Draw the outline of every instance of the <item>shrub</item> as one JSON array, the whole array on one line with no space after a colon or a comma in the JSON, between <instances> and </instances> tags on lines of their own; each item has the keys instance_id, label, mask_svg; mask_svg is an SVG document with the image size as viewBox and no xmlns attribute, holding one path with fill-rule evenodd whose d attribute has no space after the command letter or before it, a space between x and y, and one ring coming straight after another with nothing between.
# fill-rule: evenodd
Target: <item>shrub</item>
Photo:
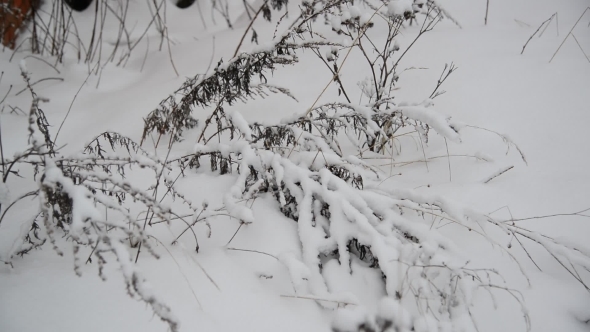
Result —
<instances>
[{"instance_id":1,"label":"shrub","mask_svg":"<svg viewBox=\"0 0 590 332\"><path fill-rule=\"evenodd\" d=\"M400 136L415 132L422 145L436 138L458 143L462 126L436 111L432 99L439 95L438 88L457 67L447 66L429 99L416 103L398 103L395 93L399 84L399 62L419 39L448 15L435 1L364 1L361 8L346 0L302 1L301 13L284 33L276 35L271 45L250 53L240 53L226 62L220 61L212 73L189 79L146 117L141 143L109 131L93 139L79 156L62 157L50 135L48 123L24 68L22 73L34 100L29 115L29 148L14 158L2 161L4 184L15 165L31 166L39 180L37 189L3 207L1 220L14 203L34 196L41 208L9 260L49 241L60 254L55 235L61 233L74 244L75 273L84 262L95 259L101 267L113 256L120 264L129 294L146 302L176 332L179 321L149 288L135 265L142 249L158 257L146 228L161 224L182 223L186 226L174 241L187 232L193 233L196 251L200 250L194 225L218 214L228 214L246 225L257 221L253 213L243 202L266 194L276 198L276 208L296 223L302 249L301 256L281 255L278 259L288 268L296 293L310 297L326 308L334 308L356 300L329 291L324 272L327 265L336 265L338 274L350 274L361 269L375 269L381 274L386 297L381 304L384 312L359 318L352 325L335 322L334 331L384 331L391 328L402 331L425 331L433 328L476 329L471 312L473 290L506 291L521 305L528 328L530 324L520 294L497 281L502 279L495 270L475 268L457 252L454 242L433 228L424 216L432 216L477 233L512 257L508 249L484 230L495 226L511 237L530 240L546 249L559 263L587 288L574 266L590 269L590 254L581 249L529 231L511 220L503 222L438 196L421 195L411 190L378 187L386 175L368 158L383 155L392 157ZM232 104L272 93L294 98L288 88L270 85L265 77L272 71L279 73L282 66L297 66L301 52L311 52L330 70L331 80L312 105L293 117L276 124L248 123ZM178 179L191 170L205 168L221 174L234 174L235 182L223 199L223 207L195 206L175 187ZM368 78L359 78L365 104L352 102L342 71L352 54L365 58ZM170 159L170 149L190 131L198 134L194 153ZM412 44L403 49L396 41L404 26L423 18ZM156 148L163 139L168 142L168 154L162 161L141 146L150 135L156 135ZM150 184L132 182L125 175L138 169L153 172ZM259 11L268 20L273 10L280 10L285 0L266 1ZM338 87L338 96L327 102L318 102L332 83ZM386 36L376 45L370 33L376 30ZM211 111L202 122L194 113L204 109ZM90 257L82 257L80 247L93 248ZM174 205L163 205L164 198L174 198ZM145 216L140 220L134 216L138 210ZM123 218L114 223L112 213Z\"/></svg>"}]
</instances>

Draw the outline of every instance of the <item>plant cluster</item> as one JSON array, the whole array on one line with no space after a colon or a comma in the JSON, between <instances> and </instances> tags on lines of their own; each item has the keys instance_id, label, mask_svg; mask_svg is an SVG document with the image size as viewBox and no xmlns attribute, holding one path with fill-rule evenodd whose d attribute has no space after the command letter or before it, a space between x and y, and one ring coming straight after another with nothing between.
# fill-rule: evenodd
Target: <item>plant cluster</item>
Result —
<instances>
[{"instance_id":1,"label":"plant cluster","mask_svg":"<svg viewBox=\"0 0 590 332\"><path fill-rule=\"evenodd\" d=\"M169 136L171 142L180 141L185 130L199 130L195 154L183 158L183 167L196 168L208 167L212 171L237 174L235 185L224 197L225 207L229 214L246 223L256 222L252 212L239 202L265 194L274 196L283 214L297 222L302 249L301 264L288 264L296 290L301 294L312 294L327 308L348 301L330 292L322 268L329 260L336 260L343 274L352 273L361 266L381 270L387 295L407 310L411 323L403 330L422 331L431 328L470 329L476 327L471 312L472 290L507 290L522 306L521 294L495 282L501 278L494 270L471 268L468 260L460 259L452 242L432 229L432 224L420 218L428 215L445 220L478 233L513 257L506 247L497 243L485 230L490 225L498 227L511 237L528 239L542 246L586 287L585 283L570 263L586 269L590 267L587 252L526 230L512 222L500 221L447 201L443 198L420 195L412 191L378 188L384 174L365 159L366 155L385 154L393 157L398 136L416 132L422 144L426 144L434 131L447 140L460 142L460 126L434 110L432 99L445 92L437 91L447 77L457 68L453 65L446 66L435 89L425 101L412 104L398 102L395 98L400 61L421 36L434 28L446 14L434 1L393 1L388 3L364 1L364 10L347 1L303 1L301 16L292 24L290 29L273 40L273 46L256 52L239 54L227 63L220 62L212 74L189 80L145 119L144 139L153 133ZM312 51L328 67L332 79L328 83L338 85L338 101L319 104L320 95L313 104L298 116L274 125L247 122L238 112L231 110L232 103L259 95L262 88L269 88L264 77L270 71L279 71L278 65L297 65L299 52ZM351 53L359 54L366 60L368 77L358 84L367 103L359 104L351 102L340 72ZM419 17L423 20L415 39L403 50L396 41L401 29ZM371 29L385 29L387 38L377 45L370 36ZM213 109L200 126L194 114L206 107ZM529 328L528 315L523 307L523 316ZM286 89L269 91L290 95ZM345 36L350 42L344 43L337 37ZM366 331L379 330L365 326Z\"/></svg>"},{"instance_id":2,"label":"plant cluster","mask_svg":"<svg viewBox=\"0 0 590 332\"><path fill-rule=\"evenodd\" d=\"M172 331L178 330L178 321L150 289L135 265L142 248L157 257L153 242L161 241L148 235L147 228L160 224L183 223L186 227L173 241L190 231L199 249L195 225L217 215L229 215L245 225L256 222L255 214L244 202L265 195L275 197L277 209L296 223L301 244L301 258L280 256L289 272L297 295L309 296L328 309L357 301L330 290L324 270L335 265L338 274L353 274L364 268L378 270L385 290L384 313L359 320L355 327L334 325L334 331L415 331L477 329L472 313L473 291L507 291L522 306L524 319L530 326L520 293L505 286L496 270L473 267L460 253L453 242L431 226L435 220L443 220L477 233L514 258L508 247L488 234L488 227L497 227L520 244L524 238L540 245L587 289L587 283L577 269L590 270L590 252L525 229L512 220L498 220L440 197L420 194L414 191L379 187L386 174L368 158L379 156L394 157L403 135L415 134L422 146L439 135L444 141L460 142L461 126L435 110L433 99L444 93L438 89L457 67L446 66L435 88L423 102L405 103L396 100L401 61L419 38L449 16L435 1L389 1L365 0L355 4L349 0L308 0L301 3L301 13L284 33L276 35L271 45L219 62L212 73L191 78L146 117L141 143L108 131L93 139L78 156L62 156L49 133L49 124L39 106L42 100L34 93L25 68L22 73L34 100L29 115L29 148L12 159L2 159L3 183L19 167L32 167L39 187L1 207L0 222L17 201L34 198L41 206L12 256L21 255L49 241L58 253L57 234L62 234L73 243L76 273L85 262L96 259L103 278L102 267L113 255L121 266L129 294L147 302ZM330 81L314 102L297 115L274 124L249 123L232 105L272 93L295 98L287 88L269 84L266 76L288 65L296 66L303 51L311 52L328 70ZM223 207L215 209L192 203L174 186L180 177L194 169L205 169L234 176L235 182L223 198ZM363 59L367 75L357 82L364 98L355 104L342 74L350 56ZM198 138L193 153L171 159L170 149L189 132L196 132ZM163 161L141 146L150 137L157 148L163 137L168 143L168 153ZM408 25L419 23L415 39L405 48L398 44L399 33ZM127 179L130 172L153 172L150 185ZM259 13L281 9L286 0L265 1ZM320 102L330 85L337 85L339 95L328 102ZM82 256L83 248L91 248L90 257ZM164 204L164 199L175 201L173 207ZM402 312L404 317L392 317L392 312ZM385 36L377 41L372 31ZM211 111L201 117L200 110Z\"/></svg>"}]
</instances>

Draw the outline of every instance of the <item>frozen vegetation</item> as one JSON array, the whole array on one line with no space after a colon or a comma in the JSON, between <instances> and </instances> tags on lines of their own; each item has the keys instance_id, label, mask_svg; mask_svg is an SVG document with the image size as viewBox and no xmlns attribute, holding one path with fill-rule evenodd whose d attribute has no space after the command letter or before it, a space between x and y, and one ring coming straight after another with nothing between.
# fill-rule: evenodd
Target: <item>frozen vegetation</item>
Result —
<instances>
[{"instance_id":1,"label":"frozen vegetation","mask_svg":"<svg viewBox=\"0 0 590 332\"><path fill-rule=\"evenodd\" d=\"M43 2L18 37L14 50L5 47L0 54L0 142L2 179L0 193L0 331L332 331L336 332L525 331L588 331L590 327L590 153L585 144L590 140L590 6L586 0L439 0L225 0L167 1L95 0L86 10L74 11L58 0Z\"/></svg>"}]
</instances>

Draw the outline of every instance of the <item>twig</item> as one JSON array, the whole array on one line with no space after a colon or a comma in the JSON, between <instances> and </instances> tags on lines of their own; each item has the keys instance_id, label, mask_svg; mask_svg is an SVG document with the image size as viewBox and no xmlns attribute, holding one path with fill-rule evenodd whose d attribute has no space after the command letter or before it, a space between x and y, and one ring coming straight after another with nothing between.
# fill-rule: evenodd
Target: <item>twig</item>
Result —
<instances>
[{"instance_id":1,"label":"twig","mask_svg":"<svg viewBox=\"0 0 590 332\"><path fill-rule=\"evenodd\" d=\"M60 71L55 66L51 64L47 61L42 58L37 57L33 55L27 55L29 56L25 56L24 59L32 58L43 62L52 68L59 74L60 74Z\"/></svg>"},{"instance_id":2,"label":"twig","mask_svg":"<svg viewBox=\"0 0 590 332\"><path fill-rule=\"evenodd\" d=\"M489 177L488 179L484 181L484 183L488 183L489 182L495 178L514 168L514 166L510 166L508 167L503 169Z\"/></svg>"},{"instance_id":3,"label":"twig","mask_svg":"<svg viewBox=\"0 0 590 332\"><path fill-rule=\"evenodd\" d=\"M421 135L419 135L420 142L422 150L422 153L424 158L423 160L425 164L427 171L428 172L429 172L428 159L426 156L424 146L423 140Z\"/></svg>"},{"instance_id":4,"label":"twig","mask_svg":"<svg viewBox=\"0 0 590 332\"><path fill-rule=\"evenodd\" d=\"M590 10L590 6L588 7L587 7L579 18L571 29L566 36L558 48L553 55L549 62L550 64L554 58L557 54L567 39L579 22L588 10Z\"/></svg>"},{"instance_id":5,"label":"twig","mask_svg":"<svg viewBox=\"0 0 590 332\"><path fill-rule=\"evenodd\" d=\"M306 118L311 113L315 106L323 95L327 90L336 77L339 77L341 71L351 52L353 48L360 40L365 34L369 26L369 22L371 22L374 17L385 5L385 3L375 10L363 28L356 37L353 41L338 69L335 74L326 85L308 109L305 114ZM294 150L295 146L294 144L288 155L288 158ZM297 137L296 142L298 142L301 137L302 133ZM321 135L325 138L321 130L318 129ZM314 123L314 127L317 128Z\"/></svg>"},{"instance_id":6,"label":"twig","mask_svg":"<svg viewBox=\"0 0 590 332\"><path fill-rule=\"evenodd\" d=\"M558 13L554 13L550 18L541 23L541 24L533 34L532 34L524 45L520 54L522 55L525 49L528 44L532 39L547 22L547 25L550 25L549 24L556 15Z\"/></svg>"},{"instance_id":7,"label":"twig","mask_svg":"<svg viewBox=\"0 0 590 332\"><path fill-rule=\"evenodd\" d=\"M207 26L205 22L205 21L200 4L200 1L196 1L197 5L197 7L199 14L200 17L203 25L205 29L206 30L207 30Z\"/></svg>"},{"instance_id":8,"label":"twig","mask_svg":"<svg viewBox=\"0 0 590 332\"><path fill-rule=\"evenodd\" d=\"M221 289L218 285L214 280L204 268L196 259L191 252L187 253L185 251L185 255L187 255L201 270L212 284L216 287L218 291L221 291Z\"/></svg>"},{"instance_id":9,"label":"twig","mask_svg":"<svg viewBox=\"0 0 590 332\"><path fill-rule=\"evenodd\" d=\"M0 260L0 262L4 263L6 265L10 265L10 267L14 269L14 264L13 266L12 262L8 261Z\"/></svg>"},{"instance_id":10,"label":"twig","mask_svg":"<svg viewBox=\"0 0 590 332\"><path fill-rule=\"evenodd\" d=\"M213 61L215 54L216 45L215 41L215 35L213 35L212 38L212 50L210 59L206 70L204 74L204 75L208 75L209 73L209 71L213 62Z\"/></svg>"},{"instance_id":11,"label":"twig","mask_svg":"<svg viewBox=\"0 0 590 332\"><path fill-rule=\"evenodd\" d=\"M249 6L250 6L246 0L242 0L244 5L245 11L247 15L249 20L252 20L252 17L249 10Z\"/></svg>"},{"instance_id":12,"label":"twig","mask_svg":"<svg viewBox=\"0 0 590 332\"><path fill-rule=\"evenodd\" d=\"M443 91L437 94L437 91L439 88L445 81L454 71L458 69L459 68L455 66L453 62L451 62L450 66L446 63L445 66L442 72L440 77L437 82L437 86L436 87L429 97L431 99L433 99L442 94L446 92ZM446 71L446 76L445 74Z\"/></svg>"},{"instance_id":13,"label":"twig","mask_svg":"<svg viewBox=\"0 0 590 332\"><path fill-rule=\"evenodd\" d=\"M245 223L244 222L240 222L240 224L236 231L235 232L226 245L226 246L230 244L233 240L241 228Z\"/></svg>"},{"instance_id":14,"label":"twig","mask_svg":"<svg viewBox=\"0 0 590 332\"><path fill-rule=\"evenodd\" d=\"M582 47L573 33L571 34L574 39L582 52L590 64L590 59Z\"/></svg>"},{"instance_id":15,"label":"twig","mask_svg":"<svg viewBox=\"0 0 590 332\"><path fill-rule=\"evenodd\" d=\"M5 158L4 157L3 145L2 140L1 117L0 118L0 156L2 164L2 173L3 175L6 174ZM1 221L2 217L1 219L0 217L0 223ZM1 204L0 206L1 208Z\"/></svg>"},{"instance_id":16,"label":"twig","mask_svg":"<svg viewBox=\"0 0 590 332\"><path fill-rule=\"evenodd\" d=\"M261 6L252 19L251 19L249 24L241 38L239 43L232 57L236 57L243 42L245 38L252 26L254 22L263 10L267 4L268 0L266 0Z\"/></svg>"},{"instance_id":17,"label":"twig","mask_svg":"<svg viewBox=\"0 0 590 332\"><path fill-rule=\"evenodd\" d=\"M165 29L166 38L165 36L167 42L169 57L171 64L178 78L180 76L174 62L171 50L170 41L170 39L167 30L167 26Z\"/></svg>"},{"instance_id":18,"label":"twig","mask_svg":"<svg viewBox=\"0 0 590 332\"><path fill-rule=\"evenodd\" d=\"M201 309L203 309L203 307L197 296L195 291L189 281L186 275L183 271L179 263L178 262L167 247L159 240L155 237L148 234L148 238L152 238L153 239L161 245L166 251L172 259L177 267L178 270L183 277L187 285L190 289L192 293L194 298L198 304Z\"/></svg>"},{"instance_id":19,"label":"twig","mask_svg":"<svg viewBox=\"0 0 590 332\"><path fill-rule=\"evenodd\" d=\"M318 301L335 303L339 304L350 305L358 305L355 303L333 300L325 299L317 297L306 296L292 295L281 295L279 296L285 298L304 299Z\"/></svg>"},{"instance_id":20,"label":"twig","mask_svg":"<svg viewBox=\"0 0 590 332\"><path fill-rule=\"evenodd\" d=\"M334 77L339 76L341 71L353 48L357 43L365 34L368 28L368 24L379 11L386 4L382 4L377 10L375 10L365 25L362 30L355 39L347 52L337 71L335 76L330 79L330 80L318 96L313 103L308 109L305 115L309 115L325 92L334 80Z\"/></svg>"},{"instance_id":21,"label":"twig","mask_svg":"<svg viewBox=\"0 0 590 332\"><path fill-rule=\"evenodd\" d=\"M502 221L503 222L511 222L528 220L537 219L542 219L561 216L577 216L586 217L590 218L590 215L587 215L583 213L590 211L590 207L585 209L577 212L569 213L561 213L553 214L549 215L537 216L522 218L512 218L508 220Z\"/></svg>"},{"instance_id":22,"label":"twig","mask_svg":"<svg viewBox=\"0 0 590 332\"><path fill-rule=\"evenodd\" d=\"M485 23L486 26L487 24L488 19L489 5L489 0L487 0L486 5Z\"/></svg>"},{"instance_id":23,"label":"twig","mask_svg":"<svg viewBox=\"0 0 590 332\"><path fill-rule=\"evenodd\" d=\"M237 251L250 252L257 253L261 254L266 255L275 259L278 261L279 261L279 258L273 255L268 253L255 250L244 249L232 248L225 248L228 250Z\"/></svg>"},{"instance_id":24,"label":"twig","mask_svg":"<svg viewBox=\"0 0 590 332\"><path fill-rule=\"evenodd\" d=\"M449 174L449 181L452 182L452 178L451 163L450 155L448 145L447 139L445 137L444 139L446 147L447 155L448 164Z\"/></svg>"},{"instance_id":25,"label":"twig","mask_svg":"<svg viewBox=\"0 0 590 332\"><path fill-rule=\"evenodd\" d=\"M509 148L511 145L515 147L519 153L524 163L528 166L528 162L526 159L526 157L523 152L517 144L511 139L505 135L495 131L486 128L470 125L466 125L465 127L477 129L490 132L491 133L498 135L507 145L509 150Z\"/></svg>"},{"instance_id":26,"label":"twig","mask_svg":"<svg viewBox=\"0 0 590 332\"><path fill-rule=\"evenodd\" d=\"M522 21L517 19L514 19L514 21L522 27L523 26L531 27L530 25L525 22Z\"/></svg>"},{"instance_id":27,"label":"twig","mask_svg":"<svg viewBox=\"0 0 590 332\"><path fill-rule=\"evenodd\" d=\"M556 11L555 16L556 24L556 36L559 36L559 25L558 14ZM539 35L538 38L540 38L545 32L549 26L549 24L547 24L543 29Z\"/></svg>"},{"instance_id":28,"label":"twig","mask_svg":"<svg viewBox=\"0 0 590 332\"><path fill-rule=\"evenodd\" d=\"M538 269L540 272L544 272L542 270L532 257L529 252L515 234L514 236L514 237L521 247L525 252L529 258ZM516 233L512 233L514 234Z\"/></svg>"},{"instance_id":29,"label":"twig","mask_svg":"<svg viewBox=\"0 0 590 332\"><path fill-rule=\"evenodd\" d=\"M30 85L31 87L41 82L49 80L58 80L63 82L64 80L63 78L57 77L48 77L39 80L35 82ZM24 92L28 90L28 87L25 87L17 93L14 95L17 96Z\"/></svg>"},{"instance_id":30,"label":"twig","mask_svg":"<svg viewBox=\"0 0 590 332\"><path fill-rule=\"evenodd\" d=\"M4 210L1 216L0 217L0 223L1 223L5 216L8 210L17 203L21 200L27 197L37 195L38 193L38 191L32 191L22 195L16 199L6 208Z\"/></svg>"},{"instance_id":31,"label":"twig","mask_svg":"<svg viewBox=\"0 0 590 332\"><path fill-rule=\"evenodd\" d=\"M13 87L12 83L9 87L9 88L5 95L2 99L1 101L0 99L0 104L1 104L5 101Z\"/></svg>"},{"instance_id":32,"label":"twig","mask_svg":"<svg viewBox=\"0 0 590 332\"><path fill-rule=\"evenodd\" d=\"M92 74L92 70L87 76L85 80L80 87L76 93L71 103L70 104L68 111L66 114L59 127L55 137L54 136L53 142L57 142L57 139L60 132L72 109L74 103L78 95L82 89L86 84L89 78ZM98 62L95 66L96 67L98 66Z\"/></svg>"}]
</instances>

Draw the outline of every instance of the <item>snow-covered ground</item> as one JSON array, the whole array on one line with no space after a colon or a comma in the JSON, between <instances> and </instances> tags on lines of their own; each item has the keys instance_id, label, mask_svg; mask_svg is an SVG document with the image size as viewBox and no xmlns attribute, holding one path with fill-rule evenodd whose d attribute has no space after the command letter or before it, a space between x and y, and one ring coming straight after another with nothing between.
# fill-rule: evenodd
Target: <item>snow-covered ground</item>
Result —
<instances>
[{"instance_id":1,"label":"snow-covered ground","mask_svg":"<svg viewBox=\"0 0 590 332\"><path fill-rule=\"evenodd\" d=\"M444 140L434 138L424 153L410 137L400 142L405 150L394 160L398 165L381 167L387 175L379 186L390 189L414 189L419 194L437 195L504 220L573 213L590 207L590 150L586 145L590 140L590 8L567 36L590 3L586 0L490 0L487 26L484 22L487 1L443 0L439 2L463 27L446 20L420 38L400 64L400 68L420 67L401 73L397 100L422 101L432 92L444 66L452 62L459 68L442 85L446 93L434 99L436 110L461 123L505 134L526 154L526 165L513 146L508 153L501 137L489 131L467 127L461 130L461 144L449 143L448 159ZM256 223L242 226L229 216L211 219L211 238L205 225L196 225L200 249L197 255L190 235L174 246L169 245L183 225L158 233L159 243L154 246L162 258L141 255L138 265L155 290L181 322L180 331L330 331L334 316L351 313L321 308L312 298L297 298L285 261L286 253L301 255L296 223L281 214L274 199L268 195L252 202ZM52 76L64 79L43 81L34 86L36 93L51 100L42 105L54 132L68 112L57 142L65 154L81 150L88 141L106 130L116 131L140 141L144 117L188 78L207 71L221 59L230 59L248 23L240 0L230 1L234 24L229 30L221 17L210 12L208 1L197 0L206 17L206 30L196 5L182 11L169 3L166 13L176 76L167 49L158 52L159 36L151 36L151 49L136 51L124 68L109 63L98 76L88 74L88 67L70 56L54 69L24 52L0 51L0 99L12 87L3 105L17 106L27 112L31 99L20 76L20 64L23 59L34 81ZM164 331L169 327L154 316L148 305L128 297L117 263L106 265L106 282L98 278L95 264L83 265L82 277L75 276L69 242L61 241L65 256L57 256L49 244L13 261L13 266L0 264L0 331ZM590 331L590 293L535 243L524 243L542 273L515 242L511 250L530 278L530 285L510 257L481 237L455 225L433 222L477 267L495 268L506 278L507 286L523 294L534 331ZM299 65L277 69L269 80L277 85L288 86L298 102L276 95L231 107L250 121L273 121L306 111L332 76L322 63L309 61L307 53ZM477 295L473 312L480 331L526 331L520 304L504 292L494 293L495 299L483 291ZM324 268L331 292L352 292L367 311L374 311L383 290L378 287L382 275L368 271L349 276L337 274L333 259ZM590 247L590 218L562 215L518 221L520 226ZM205 170L191 173L179 182L179 188L194 202L207 201L210 206L221 206L224 194L234 183L235 175L219 175ZM10 156L27 146L27 117L6 107L0 115L3 155ZM38 207L22 205L0 224L0 259L5 260L23 224ZM359 58L351 58L342 74L344 78L366 77ZM262 43L274 34L275 24L260 21L254 26ZM558 14L540 37L534 36L521 56L522 47L535 30L554 13ZM191 150L196 138L188 132L186 140L174 146L176 156ZM398 43L406 47L414 38L417 26L404 30ZM20 188L19 179L7 184L13 198L31 188ZM296 18L297 1L291 0L287 20ZM78 14L80 21L91 20L94 14L91 10ZM484 184L491 175L510 166L514 168ZM140 29L144 12L136 11L129 20L137 20ZM241 50L248 51L258 47L249 42L249 34ZM486 162L468 157L479 153L494 161ZM338 94L335 84L327 90L325 99ZM168 149L160 146L154 152L163 157ZM559 53L548 63L566 36ZM423 157L437 157L426 164ZM497 237L502 241L511 241L509 237ZM588 271L579 272L588 280Z\"/></svg>"}]
</instances>

